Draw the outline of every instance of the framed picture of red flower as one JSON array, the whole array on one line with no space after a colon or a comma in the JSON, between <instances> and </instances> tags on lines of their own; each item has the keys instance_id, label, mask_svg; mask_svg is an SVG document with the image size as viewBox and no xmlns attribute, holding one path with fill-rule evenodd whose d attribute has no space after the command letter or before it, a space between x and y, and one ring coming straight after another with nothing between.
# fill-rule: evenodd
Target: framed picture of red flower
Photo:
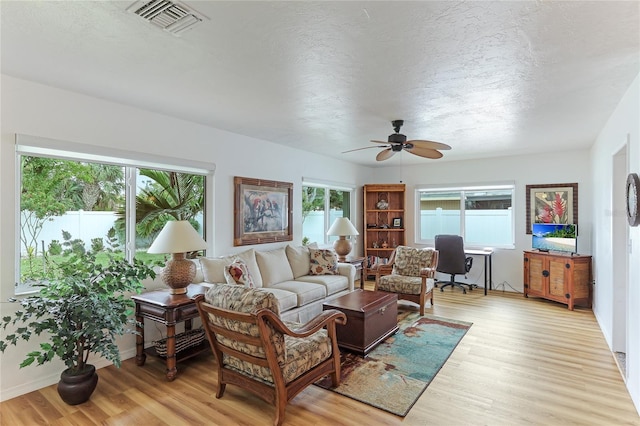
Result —
<instances>
[{"instance_id":1,"label":"framed picture of red flower","mask_svg":"<svg viewBox=\"0 0 640 426\"><path fill-rule=\"evenodd\" d=\"M532 223L541 223L578 224L578 183L564 183L561 184L526 185L526 204L527 208L526 227L527 234L532 234Z\"/></svg>"}]
</instances>

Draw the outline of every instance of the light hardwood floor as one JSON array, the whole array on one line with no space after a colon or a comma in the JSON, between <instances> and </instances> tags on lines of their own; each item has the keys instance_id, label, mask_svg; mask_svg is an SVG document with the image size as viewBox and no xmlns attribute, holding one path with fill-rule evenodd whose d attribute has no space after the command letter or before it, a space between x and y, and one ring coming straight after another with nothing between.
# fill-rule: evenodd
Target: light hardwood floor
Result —
<instances>
[{"instance_id":1,"label":"light hardwood floor","mask_svg":"<svg viewBox=\"0 0 640 426\"><path fill-rule=\"evenodd\" d=\"M459 290L435 290L435 307L426 310L430 314L472 322L471 328L447 362L404 419L312 385L298 395L287 407L285 425L566 425L640 425L640 418L625 387L614 360L590 310L578 307L573 313L563 305L548 301L495 291L484 297L481 288L463 295ZM120 370L112 366L99 370L99 382L90 402L77 406L67 406L58 398L55 385L0 403L0 425L32 425L39 424L72 425L102 424L113 425L272 425L274 408L259 399L230 385L222 399L215 399L216 378L212 355L202 355L178 365L179 375L174 382L164 381L164 365L158 359L148 358L145 367L137 367L133 359L126 360Z\"/></svg>"}]
</instances>

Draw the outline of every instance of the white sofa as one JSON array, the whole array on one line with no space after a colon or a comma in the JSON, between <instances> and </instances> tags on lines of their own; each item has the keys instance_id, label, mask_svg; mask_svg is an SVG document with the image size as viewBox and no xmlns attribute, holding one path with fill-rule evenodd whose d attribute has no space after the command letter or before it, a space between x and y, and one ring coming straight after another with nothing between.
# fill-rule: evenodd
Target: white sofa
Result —
<instances>
[{"instance_id":1,"label":"white sofa","mask_svg":"<svg viewBox=\"0 0 640 426\"><path fill-rule=\"evenodd\" d=\"M337 274L311 275L311 264L309 247L288 245L268 251L258 251L254 249L249 249L239 253L227 256L215 258L203 257L199 259L200 266L194 282L206 285L213 285L228 282L224 272L225 268L237 258L241 259L247 266L255 287L267 290L277 297L279 304L281 318L286 321L306 322L322 312L322 303L353 291L356 271L353 265L346 263L337 263Z\"/></svg>"}]
</instances>

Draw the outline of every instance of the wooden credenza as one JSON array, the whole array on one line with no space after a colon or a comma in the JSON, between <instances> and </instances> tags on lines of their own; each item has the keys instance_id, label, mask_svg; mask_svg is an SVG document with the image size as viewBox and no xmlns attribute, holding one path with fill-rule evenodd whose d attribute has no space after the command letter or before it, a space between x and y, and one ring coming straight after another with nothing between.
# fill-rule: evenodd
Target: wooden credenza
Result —
<instances>
[{"instance_id":1,"label":"wooden credenza","mask_svg":"<svg viewBox=\"0 0 640 426\"><path fill-rule=\"evenodd\" d=\"M532 251L524 251L524 297L534 296L547 299L566 304L569 310L573 310L575 305L591 307L592 299L591 285L592 281L592 256Z\"/></svg>"}]
</instances>

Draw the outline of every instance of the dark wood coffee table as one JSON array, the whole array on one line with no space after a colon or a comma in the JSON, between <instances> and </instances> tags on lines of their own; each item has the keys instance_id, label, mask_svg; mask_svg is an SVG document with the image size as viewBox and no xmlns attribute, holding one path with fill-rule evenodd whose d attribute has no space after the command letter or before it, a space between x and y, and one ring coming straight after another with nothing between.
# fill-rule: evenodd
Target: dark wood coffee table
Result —
<instances>
[{"instance_id":1,"label":"dark wood coffee table","mask_svg":"<svg viewBox=\"0 0 640 426\"><path fill-rule=\"evenodd\" d=\"M397 318L397 294L375 291L369 291L358 289L348 294L324 303L323 310L334 309L341 310L347 317L347 323L342 326L337 326L337 340L340 347L365 356L380 343L390 336L398 331Z\"/></svg>"}]
</instances>

